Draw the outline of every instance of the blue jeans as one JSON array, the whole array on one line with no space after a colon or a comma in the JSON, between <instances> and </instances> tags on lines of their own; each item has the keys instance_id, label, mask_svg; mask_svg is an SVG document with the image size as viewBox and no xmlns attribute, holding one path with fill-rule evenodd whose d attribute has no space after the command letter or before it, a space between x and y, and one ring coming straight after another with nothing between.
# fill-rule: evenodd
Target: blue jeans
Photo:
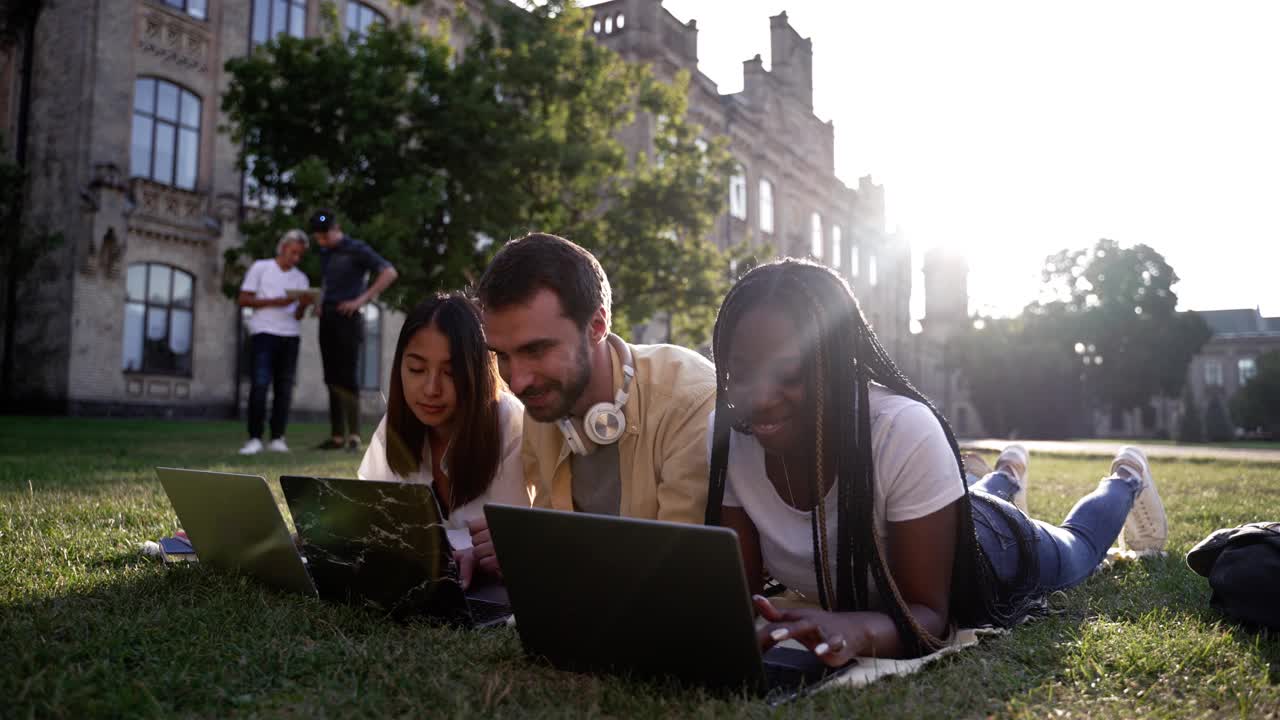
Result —
<instances>
[{"instance_id":1,"label":"blue jeans","mask_svg":"<svg viewBox=\"0 0 1280 720\"><path fill-rule=\"evenodd\" d=\"M274 396L270 422L272 439L284 437L292 396L300 341L298 337L279 336L267 333L258 333L251 336L251 385L249 403L248 429L250 437L261 439L266 411L267 390L274 385Z\"/></svg>"},{"instance_id":2,"label":"blue jeans","mask_svg":"<svg viewBox=\"0 0 1280 720\"><path fill-rule=\"evenodd\" d=\"M1007 584L1016 576L1021 560L1016 537L1006 518L1011 518L1031 541L1038 558L1038 576L1031 579L1033 586L1016 590L1041 594L1072 587L1084 581L1096 570L1119 535L1141 485L1138 479L1116 476L1103 479L1095 490L1078 501L1061 524L1056 526L1029 517L1012 505L1011 500L1017 486L1013 479L1000 471L988 475L970 486L971 494L984 496L971 498L973 517L978 540L990 561L998 578Z\"/></svg>"}]
</instances>

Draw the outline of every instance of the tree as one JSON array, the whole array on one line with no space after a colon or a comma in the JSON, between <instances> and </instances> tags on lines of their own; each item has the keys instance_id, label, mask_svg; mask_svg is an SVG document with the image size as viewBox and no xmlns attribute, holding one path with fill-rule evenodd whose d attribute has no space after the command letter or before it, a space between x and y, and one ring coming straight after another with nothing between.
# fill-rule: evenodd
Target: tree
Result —
<instances>
[{"instance_id":1,"label":"tree","mask_svg":"<svg viewBox=\"0 0 1280 720\"><path fill-rule=\"evenodd\" d=\"M1211 393L1206 409L1205 418L1205 429L1206 439L1210 442L1225 442L1234 439L1235 426L1232 422L1220 392Z\"/></svg>"},{"instance_id":2,"label":"tree","mask_svg":"<svg viewBox=\"0 0 1280 720\"><path fill-rule=\"evenodd\" d=\"M1176 441L1183 443L1198 443L1204 441L1204 420L1196 403L1195 397L1189 385L1184 388L1182 399L1183 412L1180 421Z\"/></svg>"},{"instance_id":3,"label":"tree","mask_svg":"<svg viewBox=\"0 0 1280 720\"><path fill-rule=\"evenodd\" d=\"M1232 399L1232 413L1239 425L1250 430L1261 428L1276 437L1280 437L1280 351L1272 351L1257 357L1257 374L1240 389Z\"/></svg>"},{"instance_id":4,"label":"tree","mask_svg":"<svg viewBox=\"0 0 1280 720\"><path fill-rule=\"evenodd\" d=\"M1190 360L1211 334L1199 314L1176 312L1177 296L1172 287L1179 279L1160 253L1143 243L1126 249L1113 240L1101 239L1090 250L1063 250L1048 258L1043 273L1048 299L1036 304L1037 310L1055 306L1078 319L1073 350L1092 359L1083 365L1087 384L1105 406L1116 412L1143 407L1155 396L1173 397L1181 394Z\"/></svg>"},{"instance_id":5,"label":"tree","mask_svg":"<svg viewBox=\"0 0 1280 720\"><path fill-rule=\"evenodd\" d=\"M657 80L647 67L630 64L589 37L587 11L556 1L523 11L504 1L491 4L482 25L460 16L470 43L460 56L447 44L448 27L433 36L403 24L375 27L359 41L336 34L302 39L282 37L226 65L232 79L222 101L232 139L242 147L255 194L271 207L244 223L245 247L228 253L228 267L242 267L247 257L269 255L279 234L319 205L335 207L346 230L367 240L396 265L402 276L386 297L402 309L432 289L464 286L475 279L501 240L537 229L564 235L593 251L609 274L613 288L616 326L622 331L666 308L686 343L706 337L725 287L729 258L705 239L723 204L732 162L722 140L705 144L685 118L687 74L668 85ZM617 137L643 112L659 120L654 154L629 156Z\"/></svg>"},{"instance_id":6,"label":"tree","mask_svg":"<svg viewBox=\"0 0 1280 720\"><path fill-rule=\"evenodd\" d=\"M947 348L948 358L960 369L975 407L989 431L1003 437L1067 438L1080 435L1085 425L1081 371L1070 347L1073 334L1065 327L1072 319L1060 312L1036 314L1025 312L1016 318L982 318L950 340Z\"/></svg>"}]
</instances>

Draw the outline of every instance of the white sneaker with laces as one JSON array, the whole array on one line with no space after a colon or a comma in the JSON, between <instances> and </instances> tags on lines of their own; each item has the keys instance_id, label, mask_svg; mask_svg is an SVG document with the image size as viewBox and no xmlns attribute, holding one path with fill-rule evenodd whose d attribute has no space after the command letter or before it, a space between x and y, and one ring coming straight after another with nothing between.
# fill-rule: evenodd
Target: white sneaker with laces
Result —
<instances>
[{"instance_id":1,"label":"white sneaker with laces","mask_svg":"<svg viewBox=\"0 0 1280 720\"><path fill-rule=\"evenodd\" d=\"M283 437L270 440L266 447L269 451L283 453L289 452L289 449Z\"/></svg>"},{"instance_id":2,"label":"white sneaker with laces","mask_svg":"<svg viewBox=\"0 0 1280 720\"><path fill-rule=\"evenodd\" d=\"M1012 503L1020 509L1023 513L1027 515L1027 495L1029 454L1026 448L1020 444L1010 444L1003 449L995 463L996 471L1008 471L1013 477L1019 489L1013 494Z\"/></svg>"},{"instance_id":3,"label":"white sneaker with laces","mask_svg":"<svg viewBox=\"0 0 1280 720\"><path fill-rule=\"evenodd\" d=\"M1140 479L1142 483L1125 523L1120 540L1120 548L1141 553L1163 551L1167 536L1167 516L1161 499L1154 482L1146 456L1138 447L1124 446L1118 452L1111 467L1112 475L1129 476Z\"/></svg>"},{"instance_id":4,"label":"white sneaker with laces","mask_svg":"<svg viewBox=\"0 0 1280 720\"><path fill-rule=\"evenodd\" d=\"M264 447L260 439L256 438L251 438L238 452L242 455L254 455L260 453Z\"/></svg>"}]
</instances>

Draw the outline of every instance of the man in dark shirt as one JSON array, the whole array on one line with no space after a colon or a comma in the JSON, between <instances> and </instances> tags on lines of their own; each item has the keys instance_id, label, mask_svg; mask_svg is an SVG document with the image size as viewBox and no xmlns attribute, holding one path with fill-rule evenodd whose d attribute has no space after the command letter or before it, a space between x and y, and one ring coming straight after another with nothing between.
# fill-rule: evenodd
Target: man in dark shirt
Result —
<instances>
[{"instance_id":1,"label":"man in dark shirt","mask_svg":"<svg viewBox=\"0 0 1280 720\"><path fill-rule=\"evenodd\" d=\"M362 309L395 281L398 275L393 266L365 243L344 234L332 211L320 210L311 217L309 229L320 256L323 287L323 303L315 310L320 317L319 340L329 398L331 437L320 445L321 449L345 448L353 452L360 450L359 417L359 389L357 375L358 356L363 334ZM369 274L376 275L373 284L366 285Z\"/></svg>"}]
</instances>

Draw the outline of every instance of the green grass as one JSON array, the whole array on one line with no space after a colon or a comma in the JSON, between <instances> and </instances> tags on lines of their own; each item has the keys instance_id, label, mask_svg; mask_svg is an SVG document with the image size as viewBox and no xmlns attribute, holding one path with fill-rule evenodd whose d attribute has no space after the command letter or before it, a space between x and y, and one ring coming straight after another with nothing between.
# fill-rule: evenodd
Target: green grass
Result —
<instances>
[{"instance_id":1,"label":"green grass","mask_svg":"<svg viewBox=\"0 0 1280 720\"><path fill-rule=\"evenodd\" d=\"M1253 449L1260 450L1280 450L1280 441L1256 440L1242 440L1212 443L1184 443L1179 441L1166 439L1147 439L1143 438L1129 439L1119 439L1107 438L1108 442L1122 443L1140 445L1152 445L1213 448ZM1090 439L1082 439L1083 442L1090 442Z\"/></svg>"},{"instance_id":2,"label":"green grass","mask_svg":"<svg viewBox=\"0 0 1280 720\"><path fill-rule=\"evenodd\" d=\"M1157 461L1154 469L1171 515L1170 557L1110 569L1054 600L1057 614L933 665L913 677L888 680L862 690L829 692L776 709L744 697L721 697L678 686L563 673L525 659L513 630L475 632L392 622L363 611L269 591L253 581L211 573L198 566L166 567L138 554L138 543L171 533L176 521L151 468L161 464L262 473L273 481L283 471L352 476L358 457L314 451L240 458L234 452L244 438L240 424L24 418L0 419L0 717L141 717L632 716L763 717L772 715L895 717L1280 717L1280 642L1226 625L1208 607L1208 584L1185 568L1182 557L1192 544L1217 527L1280 517L1280 465ZM1056 520L1106 471L1105 460L1047 457L1032 459L1031 511ZM296 448L315 445L325 434L321 426L294 426L289 437Z\"/></svg>"}]
</instances>

